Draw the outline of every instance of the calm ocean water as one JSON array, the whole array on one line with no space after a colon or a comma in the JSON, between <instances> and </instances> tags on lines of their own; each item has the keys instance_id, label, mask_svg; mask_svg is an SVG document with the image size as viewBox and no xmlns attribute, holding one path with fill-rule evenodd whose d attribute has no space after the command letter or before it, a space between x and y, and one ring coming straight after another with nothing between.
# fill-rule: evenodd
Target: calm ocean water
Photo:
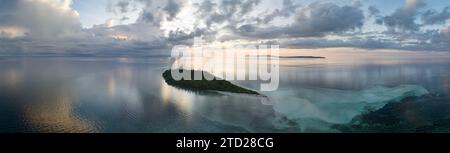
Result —
<instances>
[{"instance_id":1,"label":"calm ocean water","mask_svg":"<svg viewBox=\"0 0 450 153\"><path fill-rule=\"evenodd\" d=\"M450 56L439 53L400 53L396 52L380 54L365 52L354 54L340 54L322 53L327 59L281 59L280 88L272 92L263 92L268 98L253 97L245 95L208 92L193 93L168 86L161 77L162 72L168 69L169 60L163 57L133 58L56 57L0 57L0 132L346 132L335 125L348 125L361 115L386 109L387 104L401 103L409 97L426 97L431 100L419 99L417 103L425 105L435 97L439 97L440 103L431 110L416 112L415 106L398 108L403 112L407 112L406 118L402 125L413 128L422 127L422 125L438 125L433 122L437 119L446 121L448 108L450 89ZM258 89L259 82L239 81L234 83L253 89ZM382 126L371 128L370 132L376 132L385 130ZM447 124L439 127L441 131L446 131ZM426 114L443 112L438 116ZM406 116L401 112L398 116Z\"/></svg>"}]
</instances>

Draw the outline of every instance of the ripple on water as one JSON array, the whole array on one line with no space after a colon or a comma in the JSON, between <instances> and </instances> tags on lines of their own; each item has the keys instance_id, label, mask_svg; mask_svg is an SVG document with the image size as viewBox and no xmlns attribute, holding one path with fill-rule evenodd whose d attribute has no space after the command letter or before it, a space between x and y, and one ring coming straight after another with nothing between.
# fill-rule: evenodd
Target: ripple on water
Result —
<instances>
[{"instance_id":1,"label":"ripple on water","mask_svg":"<svg viewBox=\"0 0 450 153\"><path fill-rule=\"evenodd\" d=\"M73 112L73 104L68 97L64 96L58 96L56 101L43 101L32 104L25 107L24 116L24 121L30 128L39 132L52 133L93 133L98 131L96 124L79 116Z\"/></svg>"}]
</instances>

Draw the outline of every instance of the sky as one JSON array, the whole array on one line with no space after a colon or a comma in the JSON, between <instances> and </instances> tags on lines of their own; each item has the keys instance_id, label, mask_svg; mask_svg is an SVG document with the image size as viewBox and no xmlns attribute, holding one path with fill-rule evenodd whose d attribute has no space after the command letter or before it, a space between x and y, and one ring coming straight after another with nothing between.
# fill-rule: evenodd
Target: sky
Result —
<instances>
[{"instance_id":1,"label":"sky","mask_svg":"<svg viewBox=\"0 0 450 153\"><path fill-rule=\"evenodd\" d=\"M318 49L323 48L358 48L376 51L383 49L418 51L450 51L450 0L211 0L94 0L0 0L0 55L31 54L110 55L137 55L160 54L168 53L173 45L191 45L195 37L201 38L210 44L228 45L241 44L279 44L281 48L301 49L310 48Z\"/></svg>"}]
</instances>

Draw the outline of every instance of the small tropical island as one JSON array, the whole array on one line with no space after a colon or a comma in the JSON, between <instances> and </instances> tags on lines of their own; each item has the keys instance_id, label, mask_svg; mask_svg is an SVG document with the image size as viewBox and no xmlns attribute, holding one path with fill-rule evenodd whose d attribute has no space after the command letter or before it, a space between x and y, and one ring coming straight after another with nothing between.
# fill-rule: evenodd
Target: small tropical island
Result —
<instances>
[{"instance_id":1,"label":"small tropical island","mask_svg":"<svg viewBox=\"0 0 450 153\"><path fill-rule=\"evenodd\" d=\"M235 85L228 81L219 79L208 80L204 77L207 76L207 78L218 78L213 75L209 73L204 71L190 70L184 70L180 69L179 72L187 71L191 71L191 78L194 78L194 74L197 73L203 73L201 80L182 80L178 81L173 78L171 74L172 70L166 70L162 75L164 79L167 84L175 87L187 90L196 91L217 91L233 93L245 94L256 95L261 95L258 92L251 90Z\"/></svg>"}]
</instances>

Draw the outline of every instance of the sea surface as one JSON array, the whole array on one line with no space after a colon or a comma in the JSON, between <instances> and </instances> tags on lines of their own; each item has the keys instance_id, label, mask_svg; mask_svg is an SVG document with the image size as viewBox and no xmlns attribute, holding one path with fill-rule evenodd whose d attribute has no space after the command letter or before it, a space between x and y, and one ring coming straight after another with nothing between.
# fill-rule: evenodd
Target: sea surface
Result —
<instances>
[{"instance_id":1,"label":"sea surface","mask_svg":"<svg viewBox=\"0 0 450 153\"><path fill-rule=\"evenodd\" d=\"M175 88L165 84L161 73L170 68L171 60L167 57L160 56L140 58L112 57L0 57L0 132L62 132L139 133L143 132L156 133L185 132L203 133L220 132L385 132L450 132L450 54L437 52L367 51L318 51L304 52L286 51L287 56L325 56L325 59L282 58L280 62L280 84L278 90L261 93L268 97L260 97L247 95L211 92L193 92ZM257 91L261 82L255 81L231 81L234 83Z\"/></svg>"}]
</instances>

